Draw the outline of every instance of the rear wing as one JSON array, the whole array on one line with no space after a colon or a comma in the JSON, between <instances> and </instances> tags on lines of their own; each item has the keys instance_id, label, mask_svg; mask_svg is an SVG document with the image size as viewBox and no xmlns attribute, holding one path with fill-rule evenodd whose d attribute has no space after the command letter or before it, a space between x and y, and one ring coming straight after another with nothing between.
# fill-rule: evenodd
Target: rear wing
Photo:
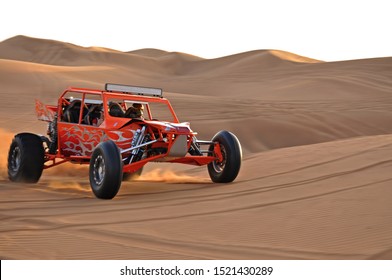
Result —
<instances>
[{"instance_id":1,"label":"rear wing","mask_svg":"<svg viewBox=\"0 0 392 280\"><path fill-rule=\"evenodd\" d=\"M47 121L49 122L54 120L55 113L57 112L57 106L47 105L44 104L40 101L36 99L35 102L35 108L38 120Z\"/></svg>"}]
</instances>

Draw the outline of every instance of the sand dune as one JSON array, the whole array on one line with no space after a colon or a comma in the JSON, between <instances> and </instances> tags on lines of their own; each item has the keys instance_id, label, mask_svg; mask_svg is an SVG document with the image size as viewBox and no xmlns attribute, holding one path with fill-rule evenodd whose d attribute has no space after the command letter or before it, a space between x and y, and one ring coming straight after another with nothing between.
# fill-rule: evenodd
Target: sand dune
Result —
<instances>
[{"instance_id":1,"label":"sand dune","mask_svg":"<svg viewBox=\"0 0 392 280\"><path fill-rule=\"evenodd\" d=\"M2 140L0 144L0 257L6 259L392 259L392 206L390 202L392 179L392 57L335 62L324 62L278 50L259 50L213 59L206 59L183 53L149 49L124 52L98 47L85 48L68 43L19 36L0 42L0 136ZM25 131L46 133L45 123L35 120L34 98L54 104L60 93L68 86L101 88L107 82L161 87L170 99L180 119L190 122L201 138L209 139L220 129L232 130L241 141L245 158L239 177L231 184L211 184L205 168L158 164L147 166L143 176L136 181L124 183L117 197L111 201L102 201L94 198L90 190L86 167L67 164L46 171L37 185L11 184L7 178L6 166L8 147L14 133Z\"/></svg>"},{"instance_id":2,"label":"sand dune","mask_svg":"<svg viewBox=\"0 0 392 280\"><path fill-rule=\"evenodd\" d=\"M234 184L226 185L214 185L208 182L205 171L191 171L183 180L163 183L156 178L145 178L139 182L125 183L116 199L110 202L96 200L90 196L88 180L80 178L44 176L38 185L32 186L11 184L5 180L0 181L2 192L11 196L2 196L0 204L2 219L1 234L2 238L1 253L8 258L37 258L160 259L363 259L391 258L391 212L389 198L392 194L390 171L392 164L392 136L367 137L277 150L254 155L245 161L241 174ZM195 185L195 179L201 181Z\"/></svg>"}]
</instances>

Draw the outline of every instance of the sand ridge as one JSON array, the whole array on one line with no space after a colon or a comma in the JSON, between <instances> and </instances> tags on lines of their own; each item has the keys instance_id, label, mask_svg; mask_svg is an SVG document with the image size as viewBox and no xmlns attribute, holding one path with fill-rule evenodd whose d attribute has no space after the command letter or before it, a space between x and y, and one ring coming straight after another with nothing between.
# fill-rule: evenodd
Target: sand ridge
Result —
<instances>
[{"instance_id":1,"label":"sand ridge","mask_svg":"<svg viewBox=\"0 0 392 280\"><path fill-rule=\"evenodd\" d=\"M334 62L324 62L277 50L259 50L213 59L206 59L183 53L151 49L124 52L98 47L85 48L68 43L19 36L0 42L0 139L0 255L5 259L392 259L392 206L390 202L392 178L392 57ZM192 129L199 133L201 139L209 140L219 130L228 129L237 135L243 147L244 159L239 176L232 184L212 184L205 167L158 164L148 165L139 180L124 182L114 201L104 201L94 198L90 190L87 166L64 164L45 172L37 185L9 183L6 169L8 148L15 132L46 133L46 124L35 119L34 98L54 105L58 96L67 86L102 88L106 82L158 87L163 88L181 121L190 121Z\"/></svg>"}]
</instances>

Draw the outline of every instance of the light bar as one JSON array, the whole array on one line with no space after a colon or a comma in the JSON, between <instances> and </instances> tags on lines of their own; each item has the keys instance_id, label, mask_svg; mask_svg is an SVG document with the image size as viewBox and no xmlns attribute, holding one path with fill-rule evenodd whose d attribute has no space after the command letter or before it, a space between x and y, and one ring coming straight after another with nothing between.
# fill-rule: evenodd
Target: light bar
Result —
<instances>
[{"instance_id":1,"label":"light bar","mask_svg":"<svg viewBox=\"0 0 392 280\"><path fill-rule=\"evenodd\" d=\"M106 91L110 91L126 93L138 95L142 95L158 97L162 97L162 89L156 88L152 88L136 86L113 84L106 83L105 85L105 89Z\"/></svg>"}]
</instances>

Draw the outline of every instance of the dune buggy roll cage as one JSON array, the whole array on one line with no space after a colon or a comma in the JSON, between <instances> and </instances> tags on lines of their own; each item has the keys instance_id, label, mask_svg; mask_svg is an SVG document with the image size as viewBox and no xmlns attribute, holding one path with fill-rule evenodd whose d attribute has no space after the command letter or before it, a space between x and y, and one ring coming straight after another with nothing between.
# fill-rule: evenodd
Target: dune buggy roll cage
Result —
<instances>
[{"instance_id":1,"label":"dune buggy roll cage","mask_svg":"<svg viewBox=\"0 0 392 280\"><path fill-rule=\"evenodd\" d=\"M127 147L119 147L121 155L123 155L124 168L124 172L133 172L141 168L148 162L162 159L170 155L170 151L179 137L183 134L186 138L187 152L192 151L192 154L186 154L186 156L170 157L164 162L189 164L194 165L205 165L215 160L222 161L223 157L220 147L215 142L199 140L196 137L197 133L190 130L189 124L182 126L173 108L168 100L163 97L162 89L112 84L105 84L105 91L82 88L69 87L62 93L58 101L58 106L46 106L47 110L52 111L53 118L52 125L57 126L56 130L65 126L77 125L89 131L92 127L82 123L83 116L82 112L84 105L98 102L86 99L86 95L90 95L101 96L103 109L105 116L105 121L98 129L106 135L110 135L113 130L118 130L127 125L130 121L129 119L113 117L109 115L108 101L111 99L120 99L143 103L159 103L167 105L172 117L172 121L160 123L154 120L149 105L146 109L149 120L142 121L148 126L143 125L138 133L138 138L132 140L132 144ZM57 152L53 154L49 153L45 153L45 169L70 161L74 163L88 164L90 159L90 155L64 155L61 150L62 140L60 136L57 140ZM60 120L65 106L71 102L64 97L70 92L74 93L78 93L82 95L78 122L72 124ZM141 148L149 146L159 142L166 144L169 148L166 153L152 156L147 158L132 162L134 156ZM146 139L142 137L148 132L151 134L158 134L154 139ZM152 133L148 130L150 126L157 129L158 133ZM202 144L211 147L208 149L201 149ZM125 157L126 153L131 155Z\"/></svg>"}]
</instances>

